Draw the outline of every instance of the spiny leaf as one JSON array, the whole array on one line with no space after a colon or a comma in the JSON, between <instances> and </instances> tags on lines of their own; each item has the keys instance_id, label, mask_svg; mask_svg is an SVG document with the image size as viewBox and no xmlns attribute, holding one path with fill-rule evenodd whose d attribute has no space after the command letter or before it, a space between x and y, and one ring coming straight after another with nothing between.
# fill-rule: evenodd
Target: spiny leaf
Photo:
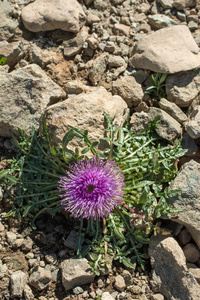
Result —
<instances>
[{"instance_id":1,"label":"spiny leaf","mask_svg":"<svg viewBox=\"0 0 200 300\"><path fill-rule=\"evenodd\" d=\"M9 171L11 170L7 169L0 172L0 178L3 178L7 176L5 175L7 175L11 172Z\"/></svg>"},{"instance_id":2,"label":"spiny leaf","mask_svg":"<svg viewBox=\"0 0 200 300\"><path fill-rule=\"evenodd\" d=\"M90 147L88 147L84 148L81 152L83 154L87 153L90 149Z\"/></svg>"},{"instance_id":3,"label":"spiny leaf","mask_svg":"<svg viewBox=\"0 0 200 300\"><path fill-rule=\"evenodd\" d=\"M73 129L70 129L65 135L63 138L62 143L63 150L64 148L65 150L68 144L71 140L73 136Z\"/></svg>"}]
</instances>

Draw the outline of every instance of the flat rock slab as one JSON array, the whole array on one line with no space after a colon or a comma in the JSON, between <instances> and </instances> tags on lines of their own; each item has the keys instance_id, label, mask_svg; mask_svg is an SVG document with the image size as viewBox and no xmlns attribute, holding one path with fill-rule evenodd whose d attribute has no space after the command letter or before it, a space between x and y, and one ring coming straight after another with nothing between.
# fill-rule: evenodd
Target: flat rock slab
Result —
<instances>
[{"instance_id":1,"label":"flat rock slab","mask_svg":"<svg viewBox=\"0 0 200 300\"><path fill-rule=\"evenodd\" d=\"M180 209L180 210L177 214L175 221L184 225L188 230L192 236L199 248L200 248L200 164L192 160L184 164L179 173L174 180L170 186L170 189L180 189L181 193L178 196L171 199L168 202L173 205L173 207Z\"/></svg>"},{"instance_id":2,"label":"flat rock slab","mask_svg":"<svg viewBox=\"0 0 200 300\"><path fill-rule=\"evenodd\" d=\"M161 109L162 109L170 115L181 124L187 120L187 116L186 115L176 104L171 102L164 98L162 98L161 100L160 98L159 105Z\"/></svg>"},{"instance_id":3,"label":"flat rock slab","mask_svg":"<svg viewBox=\"0 0 200 300\"><path fill-rule=\"evenodd\" d=\"M182 250L178 243L172 236L167 237L165 236L160 235L156 236L152 236L149 247L149 254L151 258L152 270L152 279L153 279L152 283L155 289L158 289L166 298L171 300L182 299L186 299L195 300L199 299L200 291L200 287L194 278L190 272L189 274L186 264L186 259Z\"/></svg>"},{"instance_id":4,"label":"flat rock slab","mask_svg":"<svg viewBox=\"0 0 200 300\"><path fill-rule=\"evenodd\" d=\"M187 26L183 25L178 25L158 30L155 32L146 36L142 37L133 49L130 59L130 65L136 68L148 69L155 72L166 73L173 73L190 70L196 68L200 66L200 54L199 49L190 32Z\"/></svg>"},{"instance_id":5,"label":"flat rock slab","mask_svg":"<svg viewBox=\"0 0 200 300\"><path fill-rule=\"evenodd\" d=\"M43 70L38 65L32 64L14 71L10 73L0 72L0 136L7 137L12 137L13 133L17 134L19 127L27 133L30 133L33 125L37 130L39 127L39 120L45 109L50 105L58 101L65 96L65 92L47 76Z\"/></svg>"},{"instance_id":6,"label":"flat rock slab","mask_svg":"<svg viewBox=\"0 0 200 300\"><path fill-rule=\"evenodd\" d=\"M61 264L62 280L63 285L66 291L67 291L77 286L79 286L93 282L95 275L92 271L92 270L88 261L84 258L80 259L68 259L64 260Z\"/></svg>"},{"instance_id":7,"label":"flat rock slab","mask_svg":"<svg viewBox=\"0 0 200 300\"><path fill-rule=\"evenodd\" d=\"M77 33L80 27L79 22L81 18L85 19L85 14L80 4L75 0L37 0L23 8L21 16L25 27L30 31L34 32L47 31L56 29L60 29L66 31Z\"/></svg>"},{"instance_id":8,"label":"flat rock slab","mask_svg":"<svg viewBox=\"0 0 200 300\"><path fill-rule=\"evenodd\" d=\"M57 144L60 144L64 136L70 128L69 125L73 126L83 131L88 129L88 136L92 141L99 141L100 137L104 137L104 112L108 113L110 117L114 122L114 124L122 125L125 121L129 110L125 101L118 95L112 96L112 94L106 91L106 89L102 87L93 87L89 92L76 95L72 95L67 99L54 105L53 105L46 109L45 114L47 125L50 131L51 131L52 137ZM68 145L68 147L71 151L77 144L76 137ZM104 146L103 142L98 145L100 151ZM86 145L82 143L79 143L79 147L86 147Z\"/></svg>"}]
</instances>

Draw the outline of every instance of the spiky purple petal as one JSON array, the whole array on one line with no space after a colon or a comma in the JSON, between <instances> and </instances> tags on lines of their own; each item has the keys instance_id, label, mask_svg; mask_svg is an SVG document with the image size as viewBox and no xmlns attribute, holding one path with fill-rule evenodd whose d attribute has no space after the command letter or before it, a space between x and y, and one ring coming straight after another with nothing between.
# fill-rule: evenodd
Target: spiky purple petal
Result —
<instances>
[{"instance_id":1,"label":"spiky purple petal","mask_svg":"<svg viewBox=\"0 0 200 300\"><path fill-rule=\"evenodd\" d=\"M114 162L110 160L105 161L101 160L95 156L90 160L81 160L71 166L69 171L66 171L67 175L60 178L58 190L63 193L60 195L62 198L61 203L67 211L71 212L75 218L80 218L82 217L88 219L91 217L98 220L103 217L107 217L114 207L118 205L122 202L123 195L122 192L124 185L122 172L118 166L116 166Z\"/></svg>"}]
</instances>

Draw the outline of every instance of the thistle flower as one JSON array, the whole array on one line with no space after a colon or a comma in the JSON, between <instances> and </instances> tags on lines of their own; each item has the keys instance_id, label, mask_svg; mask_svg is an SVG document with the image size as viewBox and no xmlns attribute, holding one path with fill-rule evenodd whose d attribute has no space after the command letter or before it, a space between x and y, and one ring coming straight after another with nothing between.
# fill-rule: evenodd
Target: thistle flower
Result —
<instances>
[{"instance_id":1,"label":"thistle flower","mask_svg":"<svg viewBox=\"0 0 200 300\"><path fill-rule=\"evenodd\" d=\"M121 172L120 168L115 165L114 161L108 160L104 162L104 161L95 156L90 160L81 160L69 167L69 171L66 171L67 175L60 178L58 189L62 192L62 198L61 203L67 211L71 212L75 218L80 218L82 217L88 219L91 217L98 220L103 217L107 217L109 213L113 210L115 206L119 205L122 201L123 196L122 192L124 185L122 172Z\"/></svg>"}]
</instances>

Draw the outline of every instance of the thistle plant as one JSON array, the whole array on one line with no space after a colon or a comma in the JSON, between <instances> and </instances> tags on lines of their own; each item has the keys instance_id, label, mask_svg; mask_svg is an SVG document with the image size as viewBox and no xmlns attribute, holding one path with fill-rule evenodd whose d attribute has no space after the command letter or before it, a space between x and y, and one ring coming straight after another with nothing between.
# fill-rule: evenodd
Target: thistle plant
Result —
<instances>
[{"instance_id":1,"label":"thistle plant","mask_svg":"<svg viewBox=\"0 0 200 300\"><path fill-rule=\"evenodd\" d=\"M148 244L150 234L158 232L160 228L156 219L176 212L167 204L167 199L179 193L179 190L168 190L168 186L178 172L177 166L178 158L185 154L180 141L171 144L161 139L155 132L156 120L152 122L144 133L132 135L128 119L124 127L115 126L109 117L105 112L105 119L106 123L105 134L101 139L107 142L108 147L101 153L97 151L98 141L90 141L87 130L83 132L73 126L64 136L61 147L56 146L52 140L44 119L42 125L42 133L38 135L33 127L31 136L25 134L19 128L19 136L13 139L14 146L17 154L15 158L8 160L10 168L0 172L0 178L5 189L12 199L13 207L7 215L17 216L28 220L35 229L35 221L40 214L45 212L54 215L64 209L70 213L72 218L76 220L75 227L77 238L76 246L77 252L77 257L87 257L94 271L99 275L102 267L108 267L108 256L113 256L127 267L134 269L138 262L144 269L146 255L143 250L143 245ZM78 138L78 142L85 143L86 147L80 151L77 146L73 152L68 150L68 146L73 138ZM92 158L87 157L88 152L92 153Z\"/></svg>"},{"instance_id":2,"label":"thistle plant","mask_svg":"<svg viewBox=\"0 0 200 300\"><path fill-rule=\"evenodd\" d=\"M161 98L165 98L166 96L165 85L166 87L165 81L167 77L167 74L161 73L156 73L155 77L154 75L151 76L152 84L151 86L147 87L145 93L150 95L152 98L152 100L160 100Z\"/></svg>"}]
</instances>

